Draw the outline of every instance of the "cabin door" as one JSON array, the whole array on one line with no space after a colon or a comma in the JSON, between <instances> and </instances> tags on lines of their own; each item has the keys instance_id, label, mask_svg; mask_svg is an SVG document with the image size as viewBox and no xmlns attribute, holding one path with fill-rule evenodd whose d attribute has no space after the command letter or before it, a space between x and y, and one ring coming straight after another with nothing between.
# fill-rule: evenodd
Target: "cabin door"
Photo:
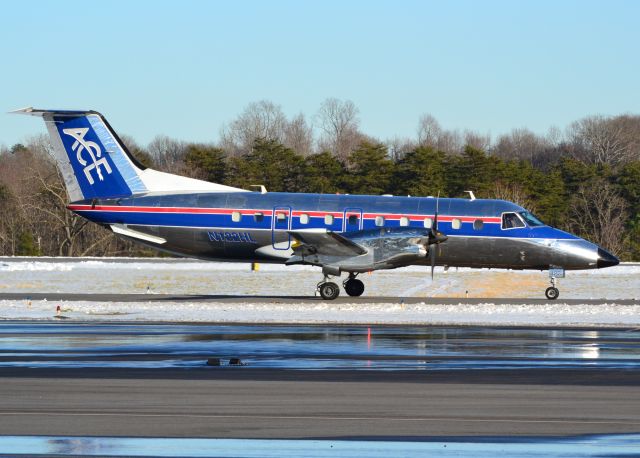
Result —
<instances>
[{"instance_id":1,"label":"cabin door","mask_svg":"<svg viewBox=\"0 0 640 458\"><path fill-rule=\"evenodd\" d=\"M342 231L345 232L357 231L362 230L363 226L363 212L361 208L344 208L343 219Z\"/></svg>"},{"instance_id":2,"label":"cabin door","mask_svg":"<svg viewBox=\"0 0 640 458\"><path fill-rule=\"evenodd\" d=\"M275 250L289 250L291 245L291 235L286 232L291 229L292 209L288 206L277 206L273 208L271 225L272 233L272 245Z\"/></svg>"}]
</instances>

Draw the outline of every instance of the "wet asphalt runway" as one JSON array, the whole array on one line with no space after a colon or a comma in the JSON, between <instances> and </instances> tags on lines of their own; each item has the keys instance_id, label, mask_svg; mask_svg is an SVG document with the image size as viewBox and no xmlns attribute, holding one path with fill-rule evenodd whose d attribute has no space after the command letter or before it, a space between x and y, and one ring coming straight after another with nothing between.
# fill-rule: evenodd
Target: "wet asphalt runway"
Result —
<instances>
[{"instance_id":1,"label":"wet asphalt runway","mask_svg":"<svg viewBox=\"0 0 640 458\"><path fill-rule=\"evenodd\" d=\"M114 302L199 302L230 303L247 302L259 304L288 304L312 303L324 300L318 296L270 296L258 295L254 296L246 295L186 295L164 294L129 294L69 293L42 293L20 292L18 293L0 293L0 300L34 300L65 301ZM550 303L548 299L526 298L456 298L398 297L374 297L368 296L358 297L340 296L331 303L372 303L395 304L401 303L410 304L446 304L457 305L490 303L495 304L511 304L516 305L537 304L542 305ZM599 305L605 304L632 305L640 305L640 299L564 299L560 298L552 303L574 305L584 304Z\"/></svg>"},{"instance_id":2,"label":"wet asphalt runway","mask_svg":"<svg viewBox=\"0 0 640 458\"><path fill-rule=\"evenodd\" d=\"M256 326L7 322L0 324L0 435L196 437L237 438L387 438L392 440L441 436L574 435L579 434L636 433L640 431L640 332L631 329L581 330L452 327ZM206 366L207 358L218 358L221 366ZM229 365L231 358L240 358L244 365Z\"/></svg>"}]
</instances>

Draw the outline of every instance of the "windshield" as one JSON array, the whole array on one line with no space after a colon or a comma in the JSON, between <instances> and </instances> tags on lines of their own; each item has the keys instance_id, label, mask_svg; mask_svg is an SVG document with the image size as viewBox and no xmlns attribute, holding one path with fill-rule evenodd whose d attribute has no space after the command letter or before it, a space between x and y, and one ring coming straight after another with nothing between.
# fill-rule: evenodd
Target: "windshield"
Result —
<instances>
[{"instance_id":1,"label":"windshield","mask_svg":"<svg viewBox=\"0 0 640 458\"><path fill-rule=\"evenodd\" d=\"M526 211L519 213L525 221L530 227L542 226L546 225L545 224L532 214Z\"/></svg>"}]
</instances>

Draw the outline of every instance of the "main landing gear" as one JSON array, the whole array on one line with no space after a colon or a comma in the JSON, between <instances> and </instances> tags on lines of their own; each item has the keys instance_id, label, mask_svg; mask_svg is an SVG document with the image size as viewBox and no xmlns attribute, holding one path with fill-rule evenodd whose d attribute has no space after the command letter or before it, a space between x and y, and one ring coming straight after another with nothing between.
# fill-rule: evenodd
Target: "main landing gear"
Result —
<instances>
[{"instance_id":1,"label":"main landing gear","mask_svg":"<svg viewBox=\"0 0 640 458\"><path fill-rule=\"evenodd\" d=\"M361 296L363 293L365 288L364 283L356 278L357 274L351 273L347 279L343 282L343 286L347 294L354 297Z\"/></svg>"},{"instance_id":2,"label":"main landing gear","mask_svg":"<svg viewBox=\"0 0 640 458\"><path fill-rule=\"evenodd\" d=\"M318 282L317 288L322 298L326 300L332 300L336 299L339 295L340 291L339 287L336 283L328 281L328 276L325 276L325 279L319 283Z\"/></svg>"},{"instance_id":3,"label":"main landing gear","mask_svg":"<svg viewBox=\"0 0 640 458\"><path fill-rule=\"evenodd\" d=\"M323 299L327 300L331 300L335 299L339 296L340 290L339 286L336 283L329 281L329 278L326 274L324 280L317 284L317 290ZM348 295L354 297L361 296L363 293L365 288L364 283L356 278L357 274L355 273L350 273L348 278L343 283L344 290Z\"/></svg>"}]
</instances>

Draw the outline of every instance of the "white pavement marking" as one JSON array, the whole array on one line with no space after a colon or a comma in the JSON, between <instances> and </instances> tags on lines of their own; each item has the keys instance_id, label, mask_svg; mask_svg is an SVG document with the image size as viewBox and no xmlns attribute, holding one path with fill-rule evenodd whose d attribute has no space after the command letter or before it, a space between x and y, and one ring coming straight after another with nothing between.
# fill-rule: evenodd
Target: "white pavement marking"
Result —
<instances>
[{"instance_id":1,"label":"white pavement marking","mask_svg":"<svg viewBox=\"0 0 640 458\"><path fill-rule=\"evenodd\" d=\"M385 417L379 416L375 417L337 416L298 416L276 415L230 415L208 414L152 414L119 412L105 413L90 413L86 412L78 413L43 411L20 412L0 411L0 415L11 416L44 416L42 415L69 417L119 417L123 416L147 418L197 418L220 419L238 419L311 420L334 421L382 421L411 422L463 422L492 423L499 422L528 424L526 423L582 424L640 425L640 421L632 420L598 420L540 419L490 418L485 419L477 418L451 417Z\"/></svg>"}]
</instances>

